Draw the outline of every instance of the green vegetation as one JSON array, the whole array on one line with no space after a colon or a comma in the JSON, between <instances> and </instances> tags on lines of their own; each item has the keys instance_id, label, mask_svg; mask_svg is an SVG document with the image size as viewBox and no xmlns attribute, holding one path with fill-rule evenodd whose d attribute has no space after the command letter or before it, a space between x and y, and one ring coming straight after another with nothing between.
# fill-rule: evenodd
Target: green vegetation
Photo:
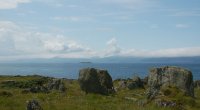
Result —
<instances>
[{"instance_id":1,"label":"green vegetation","mask_svg":"<svg viewBox=\"0 0 200 110\"><path fill-rule=\"evenodd\" d=\"M13 80L7 80L1 81L1 87L4 88L32 88L30 87L45 85L43 84L47 83L50 78L46 77L35 76L31 79L29 75L28 77L22 77L26 79L21 80L17 79L20 77L16 77L17 80L14 79L14 81L12 77L11 79Z\"/></svg>"},{"instance_id":2,"label":"green vegetation","mask_svg":"<svg viewBox=\"0 0 200 110\"><path fill-rule=\"evenodd\" d=\"M65 85L67 89L65 92L61 92L54 90L49 93L33 93L21 94L22 90L26 87L40 84L44 84L47 80L47 78L39 76L2 76L0 78L0 110L26 110L26 105L28 100L34 99L38 100L40 104L44 110L170 110L176 108L161 108L156 105L152 102L145 100L145 89L140 89L130 90L126 89L118 91L116 93L109 95L89 94L85 94L80 88L77 80L64 80ZM169 89L163 90L166 96L170 96L174 100L180 101L180 103L185 103L184 107L189 110L198 110L200 107L200 89L195 89L195 98L187 97L181 97L180 93L174 88L167 88ZM9 85L1 84L6 81L14 81L23 85L29 85L21 87ZM177 94L172 94L172 91L177 91ZM117 85L116 81L114 84ZM162 97L166 100L168 99ZM143 106L143 101L145 103Z\"/></svg>"}]
</instances>

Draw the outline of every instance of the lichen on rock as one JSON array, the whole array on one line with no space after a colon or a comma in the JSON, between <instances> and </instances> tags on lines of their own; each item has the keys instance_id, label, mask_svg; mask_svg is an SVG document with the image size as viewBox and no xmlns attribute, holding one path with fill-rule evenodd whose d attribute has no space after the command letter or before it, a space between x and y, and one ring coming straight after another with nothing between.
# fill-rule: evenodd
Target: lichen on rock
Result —
<instances>
[{"instance_id":1,"label":"lichen on rock","mask_svg":"<svg viewBox=\"0 0 200 110\"><path fill-rule=\"evenodd\" d=\"M148 83L147 98L151 99L153 98L161 92L160 90L168 87L175 87L182 91L184 94L189 96L194 97L194 92L193 79L192 72L186 69L178 67L170 66L165 66L167 67L156 68L152 68L150 71L148 78Z\"/></svg>"}]
</instances>

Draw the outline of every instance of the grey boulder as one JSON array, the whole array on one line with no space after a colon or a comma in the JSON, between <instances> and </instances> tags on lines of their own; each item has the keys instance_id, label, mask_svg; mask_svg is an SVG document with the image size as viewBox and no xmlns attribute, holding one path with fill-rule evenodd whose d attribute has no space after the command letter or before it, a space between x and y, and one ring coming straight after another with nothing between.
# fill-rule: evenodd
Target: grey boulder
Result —
<instances>
[{"instance_id":1,"label":"grey boulder","mask_svg":"<svg viewBox=\"0 0 200 110\"><path fill-rule=\"evenodd\" d=\"M165 66L167 67L156 68L152 68L150 71L148 78L148 83L147 98L151 99L158 95L161 89L163 89L169 87L175 87L179 89L181 91L185 93L183 94L194 97L194 93L193 78L192 72L186 69L179 67L169 66Z\"/></svg>"},{"instance_id":2,"label":"grey boulder","mask_svg":"<svg viewBox=\"0 0 200 110\"><path fill-rule=\"evenodd\" d=\"M105 94L105 95L113 92L114 91L113 86L112 79L108 72L106 71L108 70L101 70L93 68L84 68L79 71L79 77L78 79L81 89L87 93L85 94L90 93L94 93Z\"/></svg>"}]
</instances>

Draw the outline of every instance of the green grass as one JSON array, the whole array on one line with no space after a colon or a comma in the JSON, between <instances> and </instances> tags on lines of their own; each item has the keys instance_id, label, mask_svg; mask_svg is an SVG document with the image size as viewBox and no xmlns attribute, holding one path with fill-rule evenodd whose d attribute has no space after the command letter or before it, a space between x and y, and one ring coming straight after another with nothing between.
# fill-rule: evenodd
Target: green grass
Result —
<instances>
[{"instance_id":1,"label":"green grass","mask_svg":"<svg viewBox=\"0 0 200 110\"><path fill-rule=\"evenodd\" d=\"M107 96L96 94L86 94L82 91L81 90L77 81L73 80L74 81L66 81L65 84L67 88L67 90L64 94L58 91L53 91L48 94L43 93L39 93L33 94L35 93L22 94L21 91L23 89L17 88L0 88L0 92L2 91L6 91L12 94L13 95L8 97L6 96L0 96L0 110L25 110L26 108L26 102L29 100L34 99L38 100L44 110L170 110L173 108L163 108L157 107L154 103L150 103L146 105L142 106L138 106L138 101L141 100L145 100L145 89L127 90L128 89L118 91L114 94L109 95ZM200 109L200 91L199 89L195 89L195 93L196 97L194 100L195 100L195 105L190 104L193 103L190 98L186 97L183 97L186 99L179 99L187 102L185 103L190 103L185 107L189 110L198 110L199 107ZM5 77L0 77L0 82L7 80L24 81L34 80L39 78L41 78L37 76L31 77L33 76L21 77L15 77L3 76Z\"/></svg>"}]
</instances>

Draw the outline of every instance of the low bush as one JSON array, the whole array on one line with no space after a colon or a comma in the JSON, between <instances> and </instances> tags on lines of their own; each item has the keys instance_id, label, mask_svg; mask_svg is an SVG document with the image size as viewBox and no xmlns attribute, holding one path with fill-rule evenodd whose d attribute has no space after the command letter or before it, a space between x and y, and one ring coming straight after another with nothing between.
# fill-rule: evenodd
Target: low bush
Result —
<instances>
[{"instance_id":1,"label":"low bush","mask_svg":"<svg viewBox=\"0 0 200 110\"><path fill-rule=\"evenodd\" d=\"M13 94L7 91L0 91L0 96L9 97L13 96Z\"/></svg>"}]
</instances>

